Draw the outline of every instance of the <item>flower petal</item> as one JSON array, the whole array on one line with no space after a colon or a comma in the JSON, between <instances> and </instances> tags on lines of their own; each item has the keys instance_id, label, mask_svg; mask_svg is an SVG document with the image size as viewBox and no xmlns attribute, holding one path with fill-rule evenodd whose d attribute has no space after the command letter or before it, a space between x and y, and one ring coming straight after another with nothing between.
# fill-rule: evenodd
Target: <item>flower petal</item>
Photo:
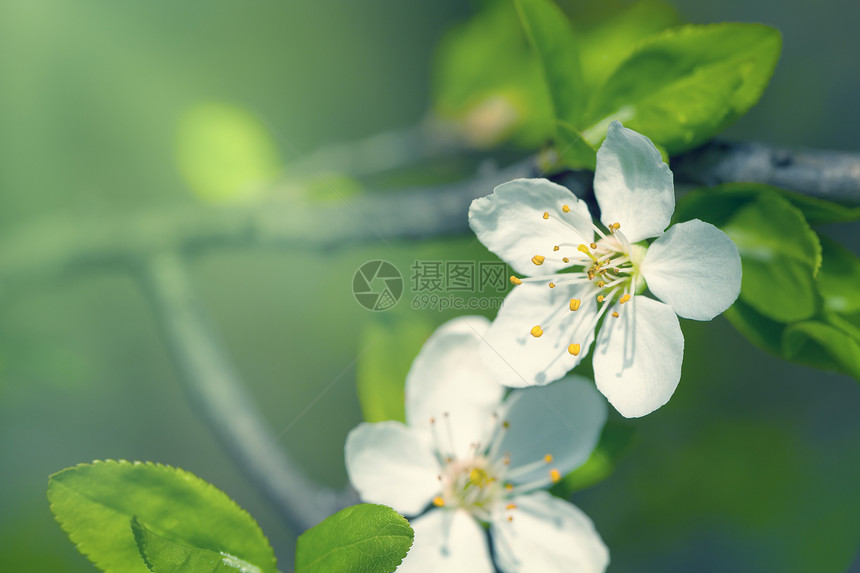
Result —
<instances>
[{"instance_id":1,"label":"flower petal","mask_svg":"<svg viewBox=\"0 0 860 573\"><path fill-rule=\"evenodd\" d=\"M346 469L350 480L363 501L387 505L404 514L414 515L423 510L440 490L438 479L440 468L437 458L417 433L398 422L382 422L374 424L363 423L352 430L347 437L345 448Z\"/></svg>"},{"instance_id":2,"label":"flower petal","mask_svg":"<svg viewBox=\"0 0 860 573\"><path fill-rule=\"evenodd\" d=\"M509 424L498 450L510 456L510 472L517 472L517 468L540 461L547 454L552 456L551 462L517 474L509 480L516 484L532 483L536 489L551 484L550 469L557 469L562 476L583 464L596 446L607 417L607 406L605 400L590 381L578 376L569 376L554 384L516 390L506 399L503 419Z\"/></svg>"},{"instance_id":3,"label":"flower petal","mask_svg":"<svg viewBox=\"0 0 860 573\"><path fill-rule=\"evenodd\" d=\"M648 138L615 122L610 124L605 141L598 150L594 182L595 195L601 210L601 220L607 227L616 222L620 223L622 232L631 243L660 235L669 224L675 205L673 175L669 168L662 160L660 153Z\"/></svg>"},{"instance_id":4,"label":"flower petal","mask_svg":"<svg viewBox=\"0 0 860 573\"><path fill-rule=\"evenodd\" d=\"M543 491L515 497L511 501L517 508L510 510L501 507L494 512L491 524L491 532L497 564L503 573L544 573L552 571L568 571L580 573L599 573L604 571L609 563L609 552L596 530L590 518L575 506Z\"/></svg>"},{"instance_id":5,"label":"flower petal","mask_svg":"<svg viewBox=\"0 0 860 573\"><path fill-rule=\"evenodd\" d=\"M525 283L514 288L508 295L496 318L484 338L486 343L481 348L483 358L499 382L511 387L522 387L548 384L562 377L586 355L593 340L593 324L597 311L597 287L591 283L558 286L552 290L544 284ZM570 299L579 299L581 303L577 311L570 311ZM575 343L580 345L579 355L573 356L567 348ZM541 326L542 334L538 337L532 336L531 331L534 326Z\"/></svg>"},{"instance_id":6,"label":"flower petal","mask_svg":"<svg viewBox=\"0 0 860 573\"><path fill-rule=\"evenodd\" d=\"M493 573L493 568L484 531L476 521L466 512L462 510L435 509L411 522L414 533L414 542L405 559L397 569L397 573Z\"/></svg>"},{"instance_id":7,"label":"flower petal","mask_svg":"<svg viewBox=\"0 0 860 573\"><path fill-rule=\"evenodd\" d=\"M680 379L684 342L677 316L667 304L642 296L634 296L632 300L620 309L620 318L606 317L598 335L593 361L596 386L619 412L627 418L644 416L666 403L674 392Z\"/></svg>"},{"instance_id":8,"label":"flower petal","mask_svg":"<svg viewBox=\"0 0 860 573\"><path fill-rule=\"evenodd\" d=\"M536 273L551 273L571 265L562 261L562 255L554 254L553 247L563 242L591 243L594 236L591 216L585 203L581 201L568 189L544 179L517 179L496 187L491 195L474 200L469 208L469 223L478 238L486 247L508 263L516 272L530 276ZM539 267L531 259L536 255L544 256L545 260ZM570 208L567 213L562 209L566 204Z\"/></svg>"},{"instance_id":9,"label":"flower petal","mask_svg":"<svg viewBox=\"0 0 860 573\"><path fill-rule=\"evenodd\" d=\"M682 317L697 320L710 320L728 308L739 296L741 285L741 260L736 246L726 234L714 226L696 219L673 226L649 247L640 269L651 291Z\"/></svg>"},{"instance_id":10,"label":"flower petal","mask_svg":"<svg viewBox=\"0 0 860 573\"><path fill-rule=\"evenodd\" d=\"M441 446L448 450L443 454L461 457L468 453L472 443L487 440L493 424L493 412L500 408L504 389L482 360L479 348L490 324L486 318L478 316L464 316L452 320L439 327L425 343L412 365L406 379L405 395L406 421L409 426L420 430L429 436L430 420L435 419L440 429Z\"/></svg>"}]
</instances>

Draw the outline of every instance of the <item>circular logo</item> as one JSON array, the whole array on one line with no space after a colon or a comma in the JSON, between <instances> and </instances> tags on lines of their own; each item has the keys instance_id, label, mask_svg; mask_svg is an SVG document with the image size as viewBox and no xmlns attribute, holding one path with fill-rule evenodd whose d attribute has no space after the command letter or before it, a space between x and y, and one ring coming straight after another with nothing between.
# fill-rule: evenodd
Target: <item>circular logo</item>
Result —
<instances>
[{"instance_id":1,"label":"circular logo","mask_svg":"<svg viewBox=\"0 0 860 573\"><path fill-rule=\"evenodd\" d=\"M352 286L354 296L358 303L369 310L378 311L384 311L394 306L399 300L403 292L403 279L398 269L392 264L386 261L377 260L367 262L360 266L354 274Z\"/></svg>"}]
</instances>

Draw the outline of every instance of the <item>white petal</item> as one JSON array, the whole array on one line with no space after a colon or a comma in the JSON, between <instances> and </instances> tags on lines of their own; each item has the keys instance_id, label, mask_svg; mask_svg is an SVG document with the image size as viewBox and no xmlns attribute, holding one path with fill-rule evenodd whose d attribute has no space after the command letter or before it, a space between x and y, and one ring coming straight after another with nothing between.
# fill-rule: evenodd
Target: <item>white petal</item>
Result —
<instances>
[{"instance_id":1,"label":"white petal","mask_svg":"<svg viewBox=\"0 0 860 573\"><path fill-rule=\"evenodd\" d=\"M593 364L597 387L620 413L627 418L644 416L666 403L674 392L680 379L684 343L677 316L668 305L643 296L634 296L632 300L623 306L619 305L620 318L607 317L601 327L595 348Z\"/></svg>"},{"instance_id":2,"label":"white petal","mask_svg":"<svg viewBox=\"0 0 860 573\"><path fill-rule=\"evenodd\" d=\"M605 141L598 150L594 182L595 195L601 210L601 221L607 226L616 222L620 223L622 232L631 243L660 235L669 224L675 205L672 171L662 160L660 153L648 138L634 131L623 127L616 121L610 124Z\"/></svg>"},{"instance_id":3,"label":"white petal","mask_svg":"<svg viewBox=\"0 0 860 573\"><path fill-rule=\"evenodd\" d=\"M517 506L512 510L498 509L493 516L491 531L497 564L503 573L542 573L555 572L602 573L609 564L609 551L596 531L590 518L575 506L540 490L532 494L514 497L511 501Z\"/></svg>"},{"instance_id":4,"label":"white petal","mask_svg":"<svg viewBox=\"0 0 860 573\"><path fill-rule=\"evenodd\" d=\"M570 265L561 260L562 256L553 252L552 247L563 242L590 243L594 236L591 216L585 203L581 201L568 189L544 179L517 179L496 187L491 195L473 201L469 210L469 223L479 240L489 249L509 264L516 272L527 275L551 273ZM536 254L545 257L544 263L538 267L531 260ZM569 212L563 212L563 205L569 206ZM544 219L543 214L548 212L548 218Z\"/></svg>"},{"instance_id":5,"label":"white petal","mask_svg":"<svg viewBox=\"0 0 860 573\"><path fill-rule=\"evenodd\" d=\"M523 387L548 384L562 377L586 355L593 340L593 322L597 312L596 294L598 289L594 284L562 285L552 289L541 283L525 283L516 287L510 292L485 337L486 344L481 347L482 355L499 382L511 387ZM573 297L581 300L581 305L576 312L570 311L570 301ZM574 343L580 344L580 353L576 356L570 354L567 347ZM539 337L531 336L533 326L540 326L544 333Z\"/></svg>"},{"instance_id":6,"label":"white petal","mask_svg":"<svg viewBox=\"0 0 860 573\"><path fill-rule=\"evenodd\" d=\"M493 568L484 531L480 526L467 512L460 510L435 509L411 522L414 533L414 542L402 564L396 569L397 573L493 573Z\"/></svg>"},{"instance_id":7,"label":"white petal","mask_svg":"<svg viewBox=\"0 0 860 573\"><path fill-rule=\"evenodd\" d=\"M406 515L414 515L423 510L440 490L438 479L440 468L437 458L415 432L398 422L383 422L373 424L363 423L352 430L347 437L345 448L346 469L350 480L363 501L385 504Z\"/></svg>"},{"instance_id":8,"label":"white petal","mask_svg":"<svg viewBox=\"0 0 860 573\"><path fill-rule=\"evenodd\" d=\"M640 269L651 291L670 306L681 317L699 320L710 320L728 308L737 298L740 292L742 271L740 258L737 247L727 235L714 226L696 219L673 226L650 246Z\"/></svg>"},{"instance_id":9,"label":"white petal","mask_svg":"<svg viewBox=\"0 0 860 573\"><path fill-rule=\"evenodd\" d=\"M493 412L500 408L504 389L481 358L480 348L490 324L486 318L478 316L464 316L452 320L439 327L426 342L413 363L407 376L405 391L406 420L408 425L423 431L429 430L431 418L436 420L436 429L439 445L445 449L444 455L454 454L461 457L469 452L470 444L486 440L493 425Z\"/></svg>"},{"instance_id":10,"label":"white petal","mask_svg":"<svg viewBox=\"0 0 860 573\"><path fill-rule=\"evenodd\" d=\"M498 452L510 455L510 472L516 472L517 468L540 460L547 454L552 455L552 462L545 465L541 464L526 473L518 474L510 480L515 484L533 483L537 488L550 484L550 469L557 469L563 476L586 461L596 446L607 417L607 406L605 400L590 381L578 376L568 376L553 385L515 390L506 401L503 419L509 424Z\"/></svg>"}]
</instances>

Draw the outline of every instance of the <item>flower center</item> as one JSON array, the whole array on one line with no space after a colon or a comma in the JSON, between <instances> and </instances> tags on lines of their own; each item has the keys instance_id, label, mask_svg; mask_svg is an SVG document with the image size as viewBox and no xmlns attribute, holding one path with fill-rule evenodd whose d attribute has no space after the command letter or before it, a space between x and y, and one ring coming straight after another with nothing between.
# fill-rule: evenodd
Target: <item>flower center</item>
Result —
<instances>
[{"instance_id":1,"label":"flower center","mask_svg":"<svg viewBox=\"0 0 860 573\"><path fill-rule=\"evenodd\" d=\"M504 484L499 480L500 469L494 466L486 456L476 456L470 459L462 461L453 460L447 464L441 477L442 489L440 497L435 500L436 505L442 505L463 508L479 516L489 513L491 506L501 500L505 493Z\"/></svg>"}]
</instances>

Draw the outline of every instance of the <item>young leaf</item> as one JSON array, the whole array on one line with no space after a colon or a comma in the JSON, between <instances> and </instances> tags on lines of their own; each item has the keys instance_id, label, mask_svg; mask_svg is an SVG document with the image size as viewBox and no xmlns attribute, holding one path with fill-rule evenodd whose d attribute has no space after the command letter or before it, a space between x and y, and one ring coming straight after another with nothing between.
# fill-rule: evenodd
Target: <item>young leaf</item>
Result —
<instances>
[{"instance_id":1,"label":"young leaf","mask_svg":"<svg viewBox=\"0 0 860 573\"><path fill-rule=\"evenodd\" d=\"M361 343L365 351L359 355L356 370L357 392L364 417L367 422L378 422L388 420L405 421L404 402L404 387L406 376L413 360L424 343L433 331L433 325L414 317L406 320L385 316L380 318L380 322L371 323L362 334Z\"/></svg>"},{"instance_id":2,"label":"young leaf","mask_svg":"<svg viewBox=\"0 0 860 573\"><path fill-rule=\"evenodd\" d=\"M742 259L743 276L740 299L767 317L780 322L793 322L811 317L817 312L818 298L815 276L821 263L821 246L817 236L805 221L801 212L784 199L775 194L765 194L739 210L723 229L737 245Z\"/></svg>"},{"instance_id":3,"label":"young leaf","mask_svg":"<svg viewBox=\"0 0 860 573\"><path fill-rule=\"evenodd\" d=\"M412 544L414 534L406 519L384 505L361 504L344 509L331 516L299 537L296 550L296 573L390 573L399 566Z\"/></svg>"},{"instance_id":4,"label":"young leaf","mask_svg":"<svg viewBox=\"0 0 860 573\"><path fill-rule=\"evenodd\" d=\"M826 311L843 314L860 312L860 259L851 252L832 240L822 237L822 264L819 275L820 290Z\"/></svg>"},{"instance_id":5,"label":"young leaf","mask_svg":"<svg viewBox=\"0 0 860 573\"><path fill-rule=\"evenodd\" d=\"M575 126L579 125L586 101L586 93L583 89L583 85L580 67L580 55L574 40L573 30L567 18L557 5L550 0L515 0L520 19L526 34L537 55L549 93L556 119L568 122Z\"/></svg>"},{"instance_id":6,"label":"young leaf","mask_svg":"<svg viewBox=\"0 0 860 573\"><path fill-rule=\"evenodd\" d=\"M109 573L148 573L148 568L141 557L130 523L134 515L151 530L174 543L191 547L229 554L244 562L256 564L261 573L274 573L276 569L273 550L256 522L222 491L184 470L148 463L107 460L75 466L52 475L49 482L48 497L55 518L81 553L88 557L97 567Z\"/></svg>"},{"instance_id":7,"label":"young leaf","mask_svg":"<svg viewBox=\"0 0 860 573\"><path fill-rule=\"evenodd\" d=\"M621 64L591 99L584 123L574 123L582 126L586 139L596 146L606 134L603 127L613 119L621 119L626 126L646 134L673 154L693 147L710 138L749 109L760 97L772 74L781 50L781 36L776 29L757 24L715 24L703 26L690 25L669 30L645 41Z\"/></svg>"},{"instance_id":8,"label":"young leaf","mask_svg":"<svg viewBox=\"0 0 860 573\"><path fill-rule=\"evenodd\" d=\"M261 569L230 554L197 547L192 547L171 541L152 532L135 517L131 520L131 527L141 556L152 572L157 573L261 573Z\"/></svg>"},{"instance_id":9,"label":"young leaf","mask_svg":"<svg viewBox=\"0 0 860 573\"><path fill-rule=\"evenodd\" d=\"M568 123L563 121L557 121L556 143L557 163L566 167L573 169L587 169L594 170L596 162L596 150L591 144L586 141L581 133Z\"/></svg>"}]
</instances>

